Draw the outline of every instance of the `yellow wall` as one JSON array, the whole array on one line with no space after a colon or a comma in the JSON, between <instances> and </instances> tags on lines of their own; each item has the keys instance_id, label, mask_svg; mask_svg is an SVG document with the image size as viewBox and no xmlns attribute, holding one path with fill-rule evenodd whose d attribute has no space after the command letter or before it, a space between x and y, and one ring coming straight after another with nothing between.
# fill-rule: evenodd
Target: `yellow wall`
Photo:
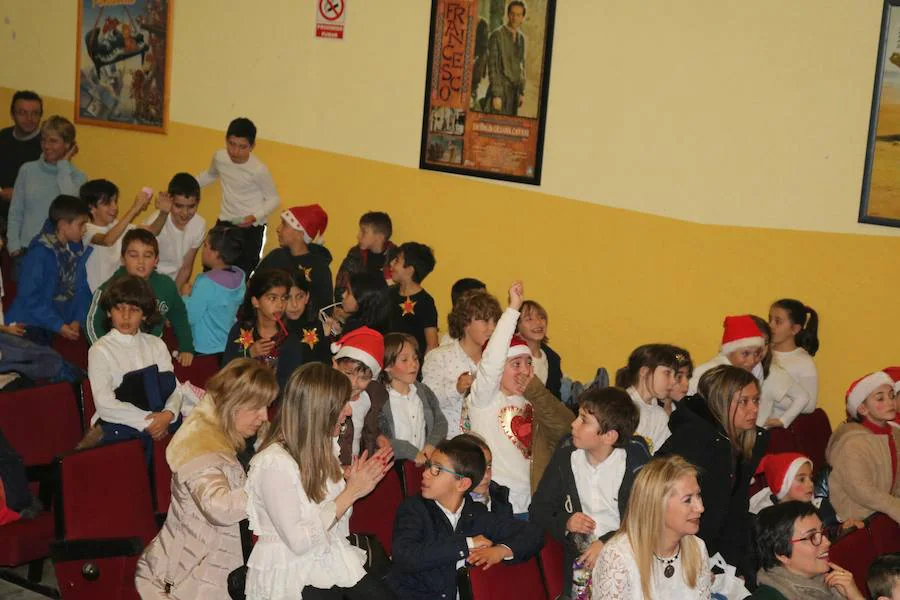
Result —
<instances>
[{"instance_id":1,"label":"yellow wall","mask_svg":"<svg viewBox=\"0 0 900 600\"><path fill-rule=\"evenodd\" d=\"M499 296L513 277L525 279L527 295L543 302L551 314L551 336L569 375L587 379L599 364L615 370L635 345L653 340L685 344L699 363L716 353L723 315L752 311L764 315L771 300L783 296L800 297L822 314L821 403L837 422L848 382L864 372L896 362L894 309L900 288L889 268L900 250L895 230L855 224L881 3L871 0L854 3L692 1L675 8L616 0L594 3L560 2L545 153L545 184L540 188L502 184L417 170L428 12L425 0L358 0L349 6L347 41L313 40L312 2L266 2L275 15L249 11L245 2L177 2L170 131L164 136L79 126L79 164L89 175L113 178L128 198L144 184L160 189L176 170L200 171L222 141L222 129L232 115L247 114L261 126L257 155L270 166L286 205L321 202L332 217L326 239L339 260L353 241L359 213L384 208L393 216L397 240L421 239L435 247L439 265L426 284L444 315L449 305L449 286L458 276L482 277ZM75 17L72 1L0 2L0 105L7 105L11 89L30 87L48 96L46 113L73 113ZM217 214L218 190L206 189L200 211L209 221Z\"/></svg>"}]
</instances>

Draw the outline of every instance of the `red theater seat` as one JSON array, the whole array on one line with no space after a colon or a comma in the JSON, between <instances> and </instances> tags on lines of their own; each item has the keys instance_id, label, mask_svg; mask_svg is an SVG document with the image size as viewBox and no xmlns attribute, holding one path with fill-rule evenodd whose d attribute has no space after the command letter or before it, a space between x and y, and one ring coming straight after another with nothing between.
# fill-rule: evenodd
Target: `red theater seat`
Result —
<instances>
[{"instance_id":1,"label":"red theater seat","mask_svg":"<svg viewBox=\"0 0 900 600\"><path fill-rule=\"evenodd\" d=\"M81 405L82 411L82 425L85 432L91 427L91 420L96 411L89 379L85 379L82 383L81 389L82 401Z\"/></svg>"},{"instance_id":2,"label":"red theater seat","mask_svg":"<svg viewBox=\"0 0 900 600\"><path fill-rule=\"evenodd\" d=\"M393 527L396 513L403 499L399 477L396 470L391 469L376 487L374 491L354 504L349 524L350 533L365 533L374 534L382 544L389 556L391 554L392 546Z\"/></svg>"},{"instance_id":3,"label":"red theater seat","mask_svg":"<svg viewBox=\"0 0 900 600\"><path fill-rule=\"evenodd\" d=\"M563 545L550 535L546 533L544 545L539 555L539 562L544 583L550 599L554 599L564 594L563 593L565 565L564 550Z\"/></svg>"},{"instance_id":4,"label":"red theater seat","mask_svg":"<svg viewBox=\"0 0 900 600\"><path fill-rule=\"evenodd\" d=\"M417 467L414 461L406 460L403 463L403 479L405 492L407 497L415 496L419 494L421 490L421 485L423 477L424 467Z\"/></svg>"},{"instance_id":5,"label":"red theater seat","mask_svg":"<svg viewBox=\"0 0 900 600\"><path fill-rule=\"evenodd\" d=\"M486 570L476 567L469 567L469 574L473 600L491 600L503 598L514 598L518 600L547 600L548 596L542 580L536 558L524 562L514 564L500 563Z\"/></svg>"},{"instance_id":6,"label":"red theater seat","mask_svg":"<svg viewBox=\"0 0 900 600\"><path fill-rule=\"evenodd\" d=\"M867 527L873 541L875 551L877 555L900 552L900 525L888 516L881 513L877 513L869 517Z\"/></svg>"},{"instance_id":7,"label":"red theater seat","mask_svg":"<svg viewBox=\"0 0 900 600\"><path fill-rule=\"evenodd\" d=\"M799 452L799 448L793 432L789 429L778 427L769 430L769 442L765 452L767 454L773 454L787 452Z\"/></svg>"},{"instance_id":8,"label":"red theater seat","mask_svg":"<svg viewBox=\"0 0 900 600\"><path fill-rule=\"evenodd\" d=\"M833 543L829 551L829 560L852 573L857 586L864 595L869 594L866 584L867 574L869 567L877 555L873 545L873 541L866 528L855 530L843 536Z\"/></svg>"},{"instance_id":9,"label":"red theater seat","mask_svg":"<svg viewBox=\"0 0 900 600\"><path fill-rule=\"evenodd\" d=\"M173 359L175 377L181 382L190 381L192 384L201 388L205 388L207 380L220 370L219 358L213 355L196 356L189 367L182 367L177 359Z\"/></svg>"},{"instance_id":10,"label":"red theater seat","mask_svg":"<svg viewBox=\"0 0 900 600\"><path fill-rule=\"evenodd\" d=\"M825 449L832 433L832 429L827 415L821 408L817 408L812 414L800 414L788 429L794 434L799 450L813 461L814 473L825 465Z\"/></svg>"},{"instance_id":11,"label":"red theater seat","mask_svg":"<svg viewBox=\"0 0 900 600\"><path fill-rule=\"evenodd\" d=\"M55 350L68 362L86 371L88 367L88 353L89 347L86 339L84 335L79 336L78 340L72 341L58 335L54 335L52 340L51 347Z\"/></svg>"}]
</instances>

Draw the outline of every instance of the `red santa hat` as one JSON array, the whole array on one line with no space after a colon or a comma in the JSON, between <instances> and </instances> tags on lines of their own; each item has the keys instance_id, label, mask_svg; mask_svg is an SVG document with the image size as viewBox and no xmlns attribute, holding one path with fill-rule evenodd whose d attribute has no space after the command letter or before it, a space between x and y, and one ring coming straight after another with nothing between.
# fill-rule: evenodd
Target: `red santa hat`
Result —
<instances>
[{"instance_id":1,"label":"red santa hat","mask_svg":"<svg viewBox=\"0 0 900 600\"><path fill-rule=\"evenodd\" d=\"M349 358L354 359L362 363L372 371L373 378L378 376L383 366L384 354L384 340L382 334L368 327L363 326L348 333L331 345L331 349L334 354L334 359Z\"/></svg>"},{"instance_id":2,"label":"red santa hat","mask_svg":"<svg viewBox=\"0 0 900 600\"><path fill-rule=\"evenodd\" d=\"M764 472L769 487L777 499L781 500L786 497L800 468L807 463L813 466L811 459L800 453L787 452L767 455L763 456L756 471L757 475Z\"/></svg>"},{"instance_id":3,"label":"red santa hat","mask_svg":"<svg viewBox=\"0 0 900 600\"><path fill-rule=\"evenodd\" d=\"M893 388L894 382L890 376L883 371L877 371L866 375L858 379L851 384L846 393L847 411L854 419L858 417L857 411L859 406L865 401L865 399L879 387L883 385L888 385Z\"/></svg>"},{"instance_id":4,"label":"red santa hat","mask_svg":"<svg viewBox=\"0 0 900 600\"><path fill-rule=\"evenodd\" d=\"M893 387L895 394L900 392L900 366L895 366L889 367L883 369L884 372L890 376L893 381Z\"/></svg>"},{"instance_id":5,"label":"red santa hat","mask_svg":"<svg viewBox=\"0 0 900 600\"><path fill-rule=\"evenodd\" d=\"M723 325L724 329L723 333L721 349L722 354L729 354L743 348L756 347L761 347L764 343L763 335L753 320L749 315L742 315L738 316L729 316L725 317Z\"/></svg>"},{"instance_id":6,"label":"red santa hat","mask_svg":"<svg viewBox=\"0 0 900 600\"><path fill-rule=\"evenodd\" d=\"M522 337L517 334L514 334L511 339L507 354L507 359L518 357L518 356L531 355L531 352L527 345L526 341ZM482 350L486 349L489 341L482 346Z\"/></svg>"},{"instance_id":7,"label":"red santa hat","mask_svg":"<svg viewBox=\"0 0 900 600\"><path fill-rule=\"evenodd\" d=\"M293 207L286 210L281 213L282 220L294 229L303 232L304 236L304 240L307 244L321 242L324 233L328 223L328 218L327 214L321 206L317 204Z\"/></svg>"}]
</instances>

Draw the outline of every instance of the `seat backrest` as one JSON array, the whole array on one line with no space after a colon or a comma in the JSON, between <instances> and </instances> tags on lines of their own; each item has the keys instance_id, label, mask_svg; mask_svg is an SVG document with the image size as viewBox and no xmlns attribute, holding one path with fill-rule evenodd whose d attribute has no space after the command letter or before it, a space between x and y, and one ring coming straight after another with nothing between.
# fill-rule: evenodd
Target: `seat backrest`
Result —
<instances>
[{"instance_id":1,"label":"seat backrest","mask_svg":"<svg viewBox=\"0 0 900 600\"><path fill-rule=\"evenodd\" d=\"M68 540L128 537L140 537L146 545L156 533L145 455L142 440L130 440L124 442L108 444L66 455L60 461L60 487L59 502L63 531L56 532L61 539Z\"/></svg>"},{"instance_id":2,"label":"seat backrest","mask_svg":"<svg viewBox=\"0 0 900 600\"><path fill-rule=\"evenodd\" d=\"M55 335L51 343L52 348L58 352L66 361L84 370L88 369L88 353L89 347L86 339L83 335L74 341L66 339L59 335Z\"/></svg>"},{"instance_id":3,"label":"seat backrest","mask_svg":"<svg viewBox=\"0 0 900 600\"><path fill-rule=\"evenodd\" d=\"M201 388L205 388L207 381L220 369L219 358L213 355L207 355L203 356L195 357L189 367L182 367L177 360L173 361L174 367L174 372L177 379L182 382L189 381L194 385Z\"/></svg>"},{"instance_id":4,"label":"seat backrest","mask_svg":"<svg viewBox=\"0 0 900 600\"><path fill-rule=\"evenodd\" d=\"M91 420L96 411L89 379L85 379L82 383L81 389L82 401L82 424L85 432L90 428Z\"/></svg>"},{"instance_id":5,"label":"seat backrest","mask_svg":"<svg viewBox=\"0 0 900 600\"><path fill-rule=\"evenodd\" d=\"M473 600L490 600L500 598L514 598L518 600L547 600L548 596L541 577L536 558L532 558L527 561L513 564L505 563L500 563L487 570L479 567L469 567L469 578L471 583Z\"/></svg>"},{"instance_id":6,"label":"seat backrest","mask_svg":"<svg viewBox=\"0 0 900 600\"><path fill-rule=\"evenodd\" d=\"M26 466L53 464L55 457L72 450L80 439L82 433L75 390L68 382L6 392L0 392L0 428L13 448L21 455Z\"/></svg>"},{"instance_id":7,"label":"seat backrest","mask_svg":"<svg viewBox=\"0 0 900 600\"><path fill-rule=\"evenodd\" d=\"M773 454L787 452L798 452L799 450L795 436L791 430L779 427L769 429L769 442L765 452L767 454Z\"/></svg>"},{"instance_id":8,"label":"seat backrest","mask_svg":"<svg viewBox=\"0 0 900 600\"><path fill-rule=\"evenodd\" d=\"M564 558L564 548L562 544L550 535L546 533L544 545L539 554L539 561L544 584L550 598L556 598L563 594L565 571Z\"/></svg>"},{"instance_id":9,"label":"seat backrest","mask_svg":"<svg viewBox=\"0 0 900 600\"><path fill-rule=\"evenodd\" d=\"M421 490L421 486L423 478L424 468L416 466L414 461L406 459L403 463L403 478L407 497L417 496Z\"/></svg>"},{"instance_id":10,"label":"seat backrest","mask_svg":"<svg viewBox=\"0 0 900 600\"><path fill-rule=\"evenodd\" d=\"M171 499L171 485L172 473L166 459L166 450L172 438L172 435L168 435L160 441L153 441L152 474L153 496L155 511L158 514L167 514Z\"/></svg>"},{"instance_id":11,"label":"seat backrest","mask_svg":"<svg viewBox=\"0 0 900 600\"><path fill-rule=\"evenodd\" d=\"M794 434L799 450L813 461L813 468L815 473L825 465L825 451L832 432L830 422L827 415L821 408L817 408L813 413L799 415L789 428Z\"/></svg>"},{"instance_id":12,"label":"seat backrest","mask_svg":"<svg viewBox=\"0 0 900 600\"><path fill-rule=\"evenodd\" d=\"M392 551L392 545L393 527L396 513L403 499L399 476L396 470L391 469L369 495L354 504L349 524L351 533L367 533L374 534L382 544L389 556Z\"/></svg>"},{"instance_id":13,"label":"seat backrest","mask_svg":"<svg viewBox=\"0 0 900 600\"><path fill-rule=\"evenodd\" d=\"M875 549L877 555L900 552L900 525L887 515L881 513L877 513L869 517L867 527L872 538Z\"/></svg>"},{"instance_id":14,"label":"seat backrest","mask_svg":"<svg viewBox=\"0 0 900 600\"><path fill-rule=\"evenodd\" d=\"M873 541L867 529L855 530L845 535L833 543L829 551L829 560L852 573L858 588L867 598L868 590L866 584L868 570L877 555L873 545Z\"/></svg>"}]
</instances>

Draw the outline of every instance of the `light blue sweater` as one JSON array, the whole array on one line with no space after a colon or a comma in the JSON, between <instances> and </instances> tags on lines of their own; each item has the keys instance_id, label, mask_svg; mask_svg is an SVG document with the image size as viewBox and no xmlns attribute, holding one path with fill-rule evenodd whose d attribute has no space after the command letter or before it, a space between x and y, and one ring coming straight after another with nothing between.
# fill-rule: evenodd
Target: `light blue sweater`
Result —
<instances>
[{"instance_id":1,"label":"light blue sweater","mask_svg":"<svg viewBox=\"0 0 900 600\"><path fill-rule=\"evenodd\" d=\"M8 248L10 253L26 247L39 232L48 216L51 203L60 194L77 196L81 185L87 180L85 174L76 168L67 160L59 160L56 165L49 165L42 157L36 161L26 163L20 168L14 188L8 219Z\"/></svg>"},{"instance_id":2,"label":"light blue sweater","mask_svg":"<svg viewBox=\"0 0 900 600\"><path fill-rule=\"evenodd\" d=\"M245 276L243 271L235 266L230 270L213 270L197 276L190 296L184 297L196 352L200 354L213 354L223 352L228 341L228 334L236 319L236 314L245 294Z\"/></svg>"}]
</instances>

